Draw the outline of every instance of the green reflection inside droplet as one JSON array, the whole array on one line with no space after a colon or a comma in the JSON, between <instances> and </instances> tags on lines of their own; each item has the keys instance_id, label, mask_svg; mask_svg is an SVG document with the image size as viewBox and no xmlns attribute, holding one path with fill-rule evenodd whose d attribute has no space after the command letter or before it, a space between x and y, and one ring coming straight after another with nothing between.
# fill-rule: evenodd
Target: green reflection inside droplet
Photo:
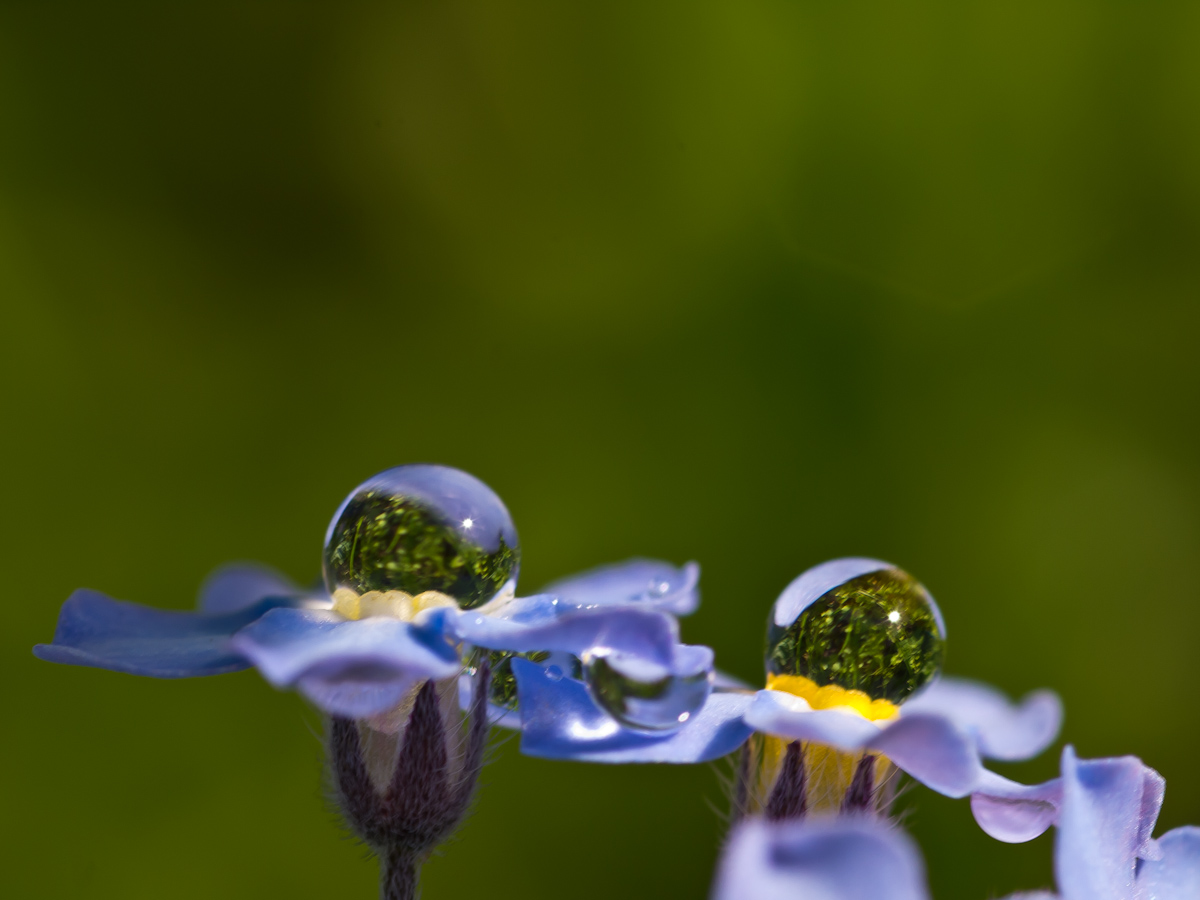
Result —
<instances>
[{"instance_id":1,"label":"green reflection inside droplet","mask_svg":"<svg viewBox=\"0 0 1200 900\"><path fill-rule=\"evenodd\" d=\"M801 675L822 686L829 684L865 692L872 698L899 703L929 682L941 667L945 643L935 618L929 594L915 579L898 569L888 569L859 576L829 591L805 609L789 626L769 625L767 640L766 667L771 674Z\"/></svg>"},{"instance_id":2,"label":"green reflection inside droplet","mask_svg":"<svg viewBox=\"0 0 1200 900\"><path fill-rule=\"evenodd\" d=\"M507 546L502 539L494 552L489 552L440 519L432 510L412 498L369 489L354 496L342 511L325 548L325 581L330 592L341 586L358 592L400 590L414 595L426 591L437 591L453 597L462 608L469 609L487 602L503 587L517 567L517 549Z\"/></svg>"},{"instance_id":3,"label":"green reflection inside droplet","mask_svg":"<svg viewBox=\"0 0 1200 900\"><path fill-rule=\"evenodd\" d=\"M512 670L511 660L515 655L537 663L543 662L550 658L551 653L542 651L523 653L516 653L505 651L494 651L489 653L490 674L489 689L489 699L491 703L512 710L518 708L518 693L516 677Z\"/></svg>"}]
</instances>

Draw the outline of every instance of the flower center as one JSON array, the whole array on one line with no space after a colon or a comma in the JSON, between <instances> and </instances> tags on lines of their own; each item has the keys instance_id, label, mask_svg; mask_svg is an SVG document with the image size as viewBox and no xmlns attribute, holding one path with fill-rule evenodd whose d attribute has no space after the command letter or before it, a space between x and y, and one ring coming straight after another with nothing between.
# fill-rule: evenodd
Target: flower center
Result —
<instances>
[{"instance_id":1,"label":"flower center","mask_svg":"<svg viewBox=\"0 0 1200 900\"><path fill-rule=\"evenodd\" d=\"M423 610L441 607L457 607L454 599L447 595L436 591L425 591L414 596L400 590L372 591L360 594L349 588L342 587L332 592L333 610L350 620L378 617L395 618L409 623Z\"/></svg>"},{"instance_id":2,"label":"flower center","mask_svg":"<svg viewBox=\"0 0 1200 900\"><path fill-rule=\"evenodd\" d=\"M788 693L803 699L815 710L838 708L850 708L872 722L894 718L899 712L898 706L886 700L872 698L864 691L843 688L832 684L820 686L804 676L783 674L768 674L766 688Z\"/></svg>"}]
</instances>

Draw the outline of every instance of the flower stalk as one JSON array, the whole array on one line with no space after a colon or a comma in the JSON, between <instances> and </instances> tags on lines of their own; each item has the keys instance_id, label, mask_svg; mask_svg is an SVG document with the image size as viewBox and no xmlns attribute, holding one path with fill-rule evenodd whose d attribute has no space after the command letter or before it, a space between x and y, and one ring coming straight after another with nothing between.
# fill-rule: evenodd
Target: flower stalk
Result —
<instances>
[{"instance_id":1,"label":"flower stalk","mask_svg":"<svg viewBox=\"0 0 1200 900\"><path fill-rule=\"evenodd\" d=\"M329 738L329 757L338 806L347 824L381 859L381 900L410 900L416 896L420 867L431 851L455 831L468 810L483 760L488 730L487 711L487 686L490 675L487 657L483 653L475 671L471 704L464 734L456 727L457 709L444 710L442 692L456 699L456 691L441 692L437 683L429 679L417 689L408 718L394 745L394 759L384 781L370 759L371 748L362 738L363 723L344 717L332 716Z\"/></svg>"}]
</instances>

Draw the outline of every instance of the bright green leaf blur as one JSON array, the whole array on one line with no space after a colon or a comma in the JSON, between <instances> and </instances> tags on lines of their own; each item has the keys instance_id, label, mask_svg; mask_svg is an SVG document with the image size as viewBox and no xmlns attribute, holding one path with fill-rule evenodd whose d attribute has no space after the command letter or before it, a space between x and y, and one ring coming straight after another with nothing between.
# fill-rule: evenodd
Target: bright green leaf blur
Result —
<instances>
[{"instance_id":1,"label":"bright green leaf blur","mask_svg":"<svg viewBox=\"0 0 1200 900\"><path fill-rule=\"evenodd\" d=\"M321 797L319 715L250 674L164 683L35 661L28 648L51 637L59 604L79 585L162 607L188 607L204 573L225 559L260 558L305 581L318 576L323 528L345 492L375 471L410 460L457 464L484 479L504 497L523 536L523 587L635 553L703 563L704 603L684 637L714 646L724 669L759 679L766 609L801 569L836 554L889 558L929 586L949 620L948 669L1018 692L1053 685L1067 701L1067 737L1083 756L1137 753L1169 779L1162 827L1200 821L1197 558L1200 546L1200 6L1186 2L670 2L18 3L0 3L0 421L9 617L0 660L6 721L0 784L0 893L17 898L372 898L376 867L339 830ZM600 767L522 759L513 741L498 750L473 820L427 871L425 897L703 898L720 841L721 788L712 768ZM905 801L939 900L977 900L1050 883L1050 838L1011 848L982 837L965 806L914 786ZM1057 771L1057 749L1006 774L1037 780Z\"/></svg>"}]
</instances>

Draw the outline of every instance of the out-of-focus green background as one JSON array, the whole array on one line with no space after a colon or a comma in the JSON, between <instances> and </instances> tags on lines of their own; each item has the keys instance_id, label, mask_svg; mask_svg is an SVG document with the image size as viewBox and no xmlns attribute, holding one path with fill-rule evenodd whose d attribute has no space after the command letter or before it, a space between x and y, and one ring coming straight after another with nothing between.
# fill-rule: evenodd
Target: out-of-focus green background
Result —
<instances>
[{"instance_id":1,"label":"out-of-focus green background","mask_svg":"<svg viewBox=\"0 0 1200 900\"><path fill-rule=\"evenodd\" d=\"M725 669L758 680L766 609L801 569L836 554L874 554L909 568L938 596L950 625L949 672L987 679L1013 694L1053 685L1067 703L1066 736L1084 756L1137 753L1169 779L1162 827L1200 821L1197 559L1200 542L1200 308L1200 7L1193 3L1035 2L393 2L0 3L0 448L7 603L0 668L5 726L0 748L0 892L12 898L372 898L376 866L340 832L321 797L318 715L253 674L168 683L35 661L28 647L51 636L59 604L78 585L162 607L188 607L203 575L219 561L255 557L305 581L317 575L322 531L344 493L372 472L406 461L442 461L477 473L506 499L524 539L523 587L634 553L703 563L703 608L683 625L686 639L713 645ZM721 791L712 768L602 767L522 759L513 741L498 750L473 820L426 872L426 897L704 898L721 836ZM988 841L972 824L967 806L915 787L906 800L937 899L986 898L1051 882L1050 838L1015 848ZM1057 771L1057 749L1006 774L1037 780Z\"/></svg>"}]
</instances>

